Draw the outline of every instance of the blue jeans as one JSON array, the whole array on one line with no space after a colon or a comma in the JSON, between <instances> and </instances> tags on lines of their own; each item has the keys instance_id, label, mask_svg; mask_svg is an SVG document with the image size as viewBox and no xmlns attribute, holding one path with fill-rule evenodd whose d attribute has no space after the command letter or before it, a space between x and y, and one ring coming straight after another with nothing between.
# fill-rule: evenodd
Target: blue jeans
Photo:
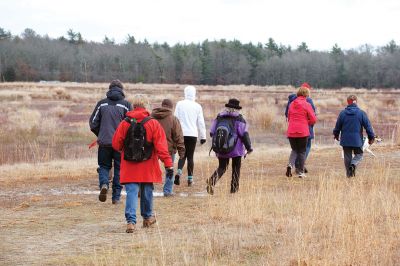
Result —
<instances>
[{"instance_id":1,"label":"blue jeans","mask_svg":"<svg viewBox=\"0 0 400 266\"><path fill-rule=\"evenodd\" d=\"M127 194L126 201L125 212L125 216L127 223L136 224L136 211L138 203L138 193L140 188L140 205L141 215L143 219L147 219L152 216L153 200L153 192L154 188L153 183L126 183L125 186Z\"/></svg>"},{"instance_id":2,"label":"blue jeans","mask_svg":"<svg viewBox=\"0 0 400 266\"><path fill-rule=\"evenodd\" d=\"M98 171L99 175L99 187L101 188L104 183L109 187L109 173L112 167L112 163L114 160L114 170L112 186L112 200L120 200L121 193L122 187L120 183L120 165L121 157L120 153L116 151L111 147L99 146L98 151L98 163L99 167Z\"/></svg>"},{"instance_id":3,"label":"blue jeans","mask_svg":"<svg viewBox=\"0 0 400 266\"><path fill-rule=\"evenodd\" d=\"M173 192L173 182L174 182L173 178L169 179L170 178L165 177L165 181L163 189L163 191L165 195L168 194L172 194ZM174 163L175 155L176 154L170 154L172 159L172 163Z\"/></svg>"}]
</instances>

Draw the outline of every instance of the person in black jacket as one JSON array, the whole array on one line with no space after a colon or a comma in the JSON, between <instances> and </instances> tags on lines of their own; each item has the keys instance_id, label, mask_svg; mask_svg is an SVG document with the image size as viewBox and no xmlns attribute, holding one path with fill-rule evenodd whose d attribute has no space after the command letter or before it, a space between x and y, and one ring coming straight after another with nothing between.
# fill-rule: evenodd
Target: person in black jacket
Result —
<instances>
[{"instance_id":1,"label":"person in black jacket","mask_svg":"<svg viewBox=\"0 0 400 266\"><path fill-rule=\"evenodd\" d=\"M102 202L106 201L109 187L109 172L111 169L114 160L114 172L112 186L112 203L115 204L119 203L121 194L122 187L119 180L120 174L120 153L112 149L112 139L116 129L120 123L125 117L127 112L132 110L132 106L128 101L124 100L125 96L122 83L118 80L114 80L109 84L109 89L106 95L107 97L98 102L90 118L89 123L91 131L97 136L97 142L99 146L98 151L98 163L99 185L100 189L99 200Z\"/></svg>"}]
</instances>

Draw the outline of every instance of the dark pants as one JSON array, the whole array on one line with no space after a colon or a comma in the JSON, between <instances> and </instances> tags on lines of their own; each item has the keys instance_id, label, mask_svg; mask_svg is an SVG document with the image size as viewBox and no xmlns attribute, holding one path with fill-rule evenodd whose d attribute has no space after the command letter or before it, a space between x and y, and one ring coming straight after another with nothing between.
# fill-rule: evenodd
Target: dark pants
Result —
<instances>
[{"instance_id":1,"label":"dark pants","mask_svg":"<svg viewBox=\"0 0 400 266\"><path fill-rule=\"evenodd\" d=\"M232 160L232 172L231 189L231 193L236 193L239 189L240 170L241 168L241 157L233 157ZM229 163L229 158L218 158L219 162L219 166L218 167L215 171L210 178L211 182L211 184L213 187L226 171L228 167Z\"/></svg>"},{"instance_id":2,"label":"dark pants","mask_svg":"<svg viewBox=\"0 0 400 266\"><path fill-rule=\"evenodd\" d=\"M305 159L306 161L310 152L312 143L312 139L310 138L308 138L307 141L306 152L305 157ZM299 160L297 159L295 163L296 170L297 169L299 169Z\"/></svg>"},{"instance_id":3,"label":"dark pants","mask_svg":"<svg viewBox=\"0 0 400 266\"><path fill-rule=\"evenodd\" d=\"M112 186L112 200L120 200L121 193L122 187L120 183L120 165L121 157L120 153L116 151L111 147L99 146L98 151L99 179L99 183L100 189L103 184L109 185L109 173L112 167L112 163L114 160L114 172Z\"/></svg>"},{"instance_id":4,"label":"dark pants","mask_svg":"<svg viewBox=\"0 0 400 266\"><path fill-rule=\"evenodd\" d=\"M196 145L197 139L197 137L194 137L184 136L185 153L185 157L183 159L179 159L178 164L178 169L182 170L185 164L185 160L187 159L187 167L188 177L192 177L193 176L194 162L194 153Z\"/></svg>"},{"instance_id":5,"label":"dark pants","mask_svg":"<svg viewBox=\"0 0 400 266\"><path fill-rule=\"evenodd\" d=\"M296 165L296 161L298 161L298 170L302 173L303 173L306 154L306 149L307 145L308 137L304 137L300 138L289 138L289 140L292 150L289 159L289 163L291 167L295 166Z\"/></svg>"},{"instance_id":6,"label":"dark pants","mask_svg":"<svg viewBox=\"0 0 400 266\"><path fill-rule=\"evenodd\" d=\"M355 168L361 161L363 157L363 152L362 148L358 147L343 147L344 157L344 162L346 170L346 173L347 177L351 177L350 165L354 165ZM354 152L354 156L353 158L353 154Z\"/></svg>"}]
</instances>

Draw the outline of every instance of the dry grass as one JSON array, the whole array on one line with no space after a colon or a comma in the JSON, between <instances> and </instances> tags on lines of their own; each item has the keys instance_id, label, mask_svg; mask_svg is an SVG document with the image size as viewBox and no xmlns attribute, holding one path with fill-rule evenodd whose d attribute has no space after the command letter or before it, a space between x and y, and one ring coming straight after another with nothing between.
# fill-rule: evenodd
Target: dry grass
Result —
<instances>
[{"instance_id":1,"label":"dry grass","mask_svg":"<svg viewBox=\"0 0 400 266\"><path fill-rule=\"evenodd\" d=\"M365 157L355 179L345 179L340 149L325 141L314 147L308 163L310 173L307 179L288 179L283 176L289 151L286 139L283 135L286 125L283 114L288 94L295 90L291 87L227 86L198 86L198 99L203 106L208 128L210 122L231 97L237 97L241 102L245 119L249 122L251 137L255 139L255 152L242 162L241 186L238 194L229 195L230 171L225 174L216 187L214 196L205 195L205 181L216 167L217 159L208 156L208 147L201 146L196 149L195 183L193 187L175 187L175 192L187 195L170 198L154 198L154 208L159 222L154 228L147 230L140 227L134 234L125 234L124 206L105 205L98 202L97 195L81 193L84 191L97 191L96 149L88 150L87 145L96 137L89 131L87 120L97 101L104 97L109 84L78 84L74 83L50 84L10 83L0 85L0 100L11 101L7 106L0 106L0 142L0 182L2 186L0 193L0 236L0 264L83 265L303 265L398 265L400 261L400 184L397 174L400 168L397 146L372 146L377 158ZM369 116L389 125L391 142L400 146L400 130L398 125L393 132L393 124L399 123L397 100L393 102L379 90L357 90L356 94L360 97ZM317 135L326 135L331 142L331 131L338 112L344 108L346 94L355 93L354 89L346 88L338 91L313 90L313 99L318 109ZM175 102L183 98L184 85L136 84L124 84L128 100L138 93L147 94L153 107L159 104L163 98L170 98ZM156 185L156 191L161 191L161 185ZM398 97L394 90L392 97Z\"/></svg>"}]
</instances>

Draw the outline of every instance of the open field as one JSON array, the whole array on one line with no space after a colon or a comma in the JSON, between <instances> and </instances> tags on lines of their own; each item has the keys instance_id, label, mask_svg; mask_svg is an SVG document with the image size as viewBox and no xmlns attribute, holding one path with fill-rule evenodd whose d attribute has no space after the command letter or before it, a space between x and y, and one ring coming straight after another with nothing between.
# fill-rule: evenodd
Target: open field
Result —
<instances>
[{"instance_id":1,"label":"open field","mask_svg":"<svg viewBox=\"0 0 400 266\"><path fill-rule=\"evenodd\" d=\"M236 96L241 102L243 112L250 125L250 131L255 151L243 161L239 194L229 195L230 170L223 176L212 197L205 193L205 181L212 173L217 164L217 159L208 156L209 140L205 146L198 146L195 155L195 182L193 187L175 186L176 197L166 198L161 196L161 185L156 185L154 206L158 221L157 226L149 229L139 228L135 234L125 234L124 204L114 206L109 199L105 204L98 201L98 181L96 171L97 150L86 147L95 138L88 128L88 119L97 101L104 97L108 84L64 84L0 83L0 139L1 143L0 156L0 265L260 265L400 265L400 115L400 90L312 90L312 97L317 106L319 122L316 127L316 139L307 166L310 172L306 179L286 178L284 174L290 148L284 134L286 125L283 114L287 96L295 88L287 87L225 86L198 86L198 101L203 105L207 126L229 97ZM366 154L355 179L346 179L339 147L333 144L331 133L335 120L349 93L355 93L360 99L360 105L368 114L376 132L383 138L383 143L372 146L376 158ZM148 94L153 107L167 97L177 100L182 99L183 85L160 85L126 84L127 99L131 99L136 93Z\"/></svg>"}]
</instances>

